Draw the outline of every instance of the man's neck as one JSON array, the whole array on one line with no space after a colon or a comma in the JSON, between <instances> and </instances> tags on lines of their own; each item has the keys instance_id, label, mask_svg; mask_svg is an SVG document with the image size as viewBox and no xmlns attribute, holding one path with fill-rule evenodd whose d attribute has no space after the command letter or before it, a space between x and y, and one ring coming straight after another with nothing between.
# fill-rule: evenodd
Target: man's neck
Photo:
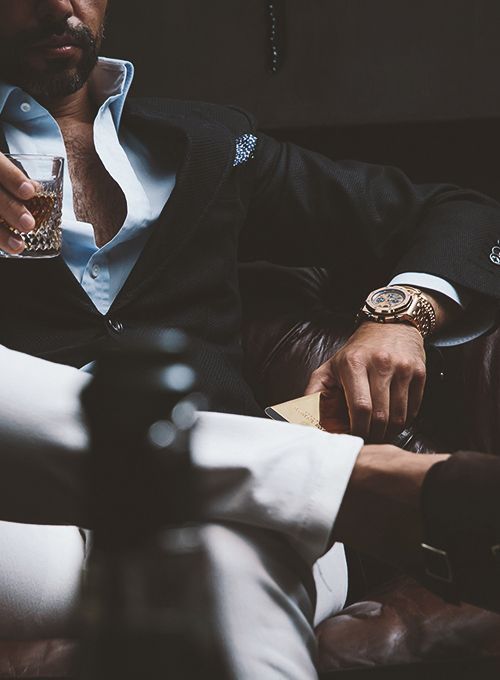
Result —
<instances>
[{"instance_id":1,"label":"man's neck","mask_svg":"<svg viewBox=\"0 0 500 680\"><path fill-rule=\"evenodd\" d=\"M93 123L96 113L96 106L91 95L88 81L83 87L76 92L68 96L43 102L42 103L52 115L59 125L66 125L88 123Z\"/></svg>"}]
</instances>

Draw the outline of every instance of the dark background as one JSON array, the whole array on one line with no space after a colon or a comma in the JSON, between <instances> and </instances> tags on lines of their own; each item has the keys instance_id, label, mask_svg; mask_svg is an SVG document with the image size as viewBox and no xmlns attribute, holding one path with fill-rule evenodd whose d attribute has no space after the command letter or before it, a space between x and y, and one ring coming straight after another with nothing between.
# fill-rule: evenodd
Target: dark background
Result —
<instances>
[{"instance_id":1,"label":"dark background","mask_svg":"<svg viewBox=\"0 0 500 680\"><path fill-rule=\"evenodd\" d=\"M282 68L274 75L270 69L270 22L267 0L113 0L104 54L131 59L136 67L135 93L236 104L255 113L262 128L281 138L288 138L337 158L348 157L399 165L418 181L450 180L478 188L500 198L499 152L500 94L500 0L276 0L277 34Z\"/></svg>"}]
</instances>

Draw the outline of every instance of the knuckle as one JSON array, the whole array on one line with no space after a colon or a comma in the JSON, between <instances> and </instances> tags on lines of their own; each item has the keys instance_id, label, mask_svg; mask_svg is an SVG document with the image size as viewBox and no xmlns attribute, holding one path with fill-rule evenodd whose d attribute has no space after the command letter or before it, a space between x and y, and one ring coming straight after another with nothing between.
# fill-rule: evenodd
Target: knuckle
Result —
<instances>
[{"instance_id":1,"label":"knuckle","mask_svg":"<svg viewBox=\"0 0 500 680\"><path fill-rule=\"evenodd\" d=\"M391 355L388 351L378 350L373 356L373 362L377 369L381 372L386 372L392 369L393 364L393 360Z\"/></svg>"},{"instance_id":2,"label":"knuckle","mask_svg":"<svg viewBox=\"0 0 500 680\"><path fill-rule=\"evenodd\" d=\"M411 361L407 359L403 359L398 362L397 369L398 374L403 377L410 377L413 373L416 367L414 365Z\"/></svg>"},{"instance_id":3,"label":"knuckle","mask_svg":"<svg viewBox=\"0 0 500 680\"><path fill-rule=\"evenodd\" d=\"M372 415L372 422L373 422L380 425L385 424L387 421L387 415L384 411L380 410L375 410Z\"/></svg>"},{"instance_id":4,"label":"knuckle","mask_svg":"<svg viewBox=\"0 0 500 680\"><path fill-rule=\"evenodd\" d=\"M417 379L424 380L426 377L426 365L423 363L419 363L414 369L414 375Z\"/></svg>"},{"instance_id":5,"label":"knuckle","mask_svg":"<svg viewBox=\"0 0 500 680\"><path fill-rule=\"evenodd\" d=\"M413 370L410 367L409 369L405 368L406 369L398 369L396 373L399 380L405 383L408 383L412 378L415 374Z\"/></svg>"},{"instance_id":6,"label":"knuckle","mask_svg":"<svg viewBox=\"0 0 500 680\"><path fill-rule=\"evenodd\" d=\"M359 414L364 415L368 415L372 412L372 407L371 403L367 400L362 398L358 398L354 400L353 405L354 410Z\"/></svg>"}]
</instances>

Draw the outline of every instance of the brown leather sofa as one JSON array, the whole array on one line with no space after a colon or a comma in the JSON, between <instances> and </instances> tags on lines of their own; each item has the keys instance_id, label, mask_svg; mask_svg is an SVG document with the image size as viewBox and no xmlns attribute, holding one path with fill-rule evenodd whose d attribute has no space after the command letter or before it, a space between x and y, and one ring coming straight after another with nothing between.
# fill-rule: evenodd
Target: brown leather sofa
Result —
<instances>
[{"instance_id":1,"label":"brown leather sofa","mask_svg":"<svg viewBox=\"0 0 500 680\"><path fill-rule=\"evenodd\" d=\"M351 583L348 605L344 611L324 622L318 629L318 666L324 678L333 677L381 679L441 678L445 676L484 678L497 677L500 670L500 616L468 605L457 606L446 603L414 581L363 556L349 553ZM353 328L353 311L332 308L332 277L320 269L288 269L262 263L242 266L241 281L244 304L244 337L248 375L262 404L275 403L301 395L310 372L341 345ZM457 350L429 353L429 388L422 417L408 445L417 451L448 450L450 446L478 449L495 453L499 438L496 399L499 387L500 332L494 332ZM70 640L37 640L33 641L0 641L0 678L74 678L78 643Z\"/></svg>"}]
</instances>

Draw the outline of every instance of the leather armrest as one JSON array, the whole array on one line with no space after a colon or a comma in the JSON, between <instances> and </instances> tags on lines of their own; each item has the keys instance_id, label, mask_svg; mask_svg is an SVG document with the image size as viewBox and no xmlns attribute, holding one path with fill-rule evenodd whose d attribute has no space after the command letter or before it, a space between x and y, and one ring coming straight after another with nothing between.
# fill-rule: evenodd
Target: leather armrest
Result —
<instances>
[{"instance_id":1,"label":"leather armrest","mask_svg":"<svg viewBox=\"0 0 500 680\"><path fill-rule=\"evenodd\" d=\"M324 621L317 629L319 649L319 670L324 671L425 662L488 657L500 657L500 615L469 605L458 606L446 603L410 578L401 577L382 588L366 595L363 601L351 605L335 616Z\"/></svg>"},{"instance_id":2,"label":"leather armrest","mask_svg":"<svg viewBox=\"0 0 500 680\"><path fill-rule=\"evenodd\" d=\"M76 642L71 640L48 639L50 640L22 641L10 641L0 640L0 678L23 678L27 679L42 678L60 679L72 677L73 673L77 646Z\"/></svg>"}]
</instances>

